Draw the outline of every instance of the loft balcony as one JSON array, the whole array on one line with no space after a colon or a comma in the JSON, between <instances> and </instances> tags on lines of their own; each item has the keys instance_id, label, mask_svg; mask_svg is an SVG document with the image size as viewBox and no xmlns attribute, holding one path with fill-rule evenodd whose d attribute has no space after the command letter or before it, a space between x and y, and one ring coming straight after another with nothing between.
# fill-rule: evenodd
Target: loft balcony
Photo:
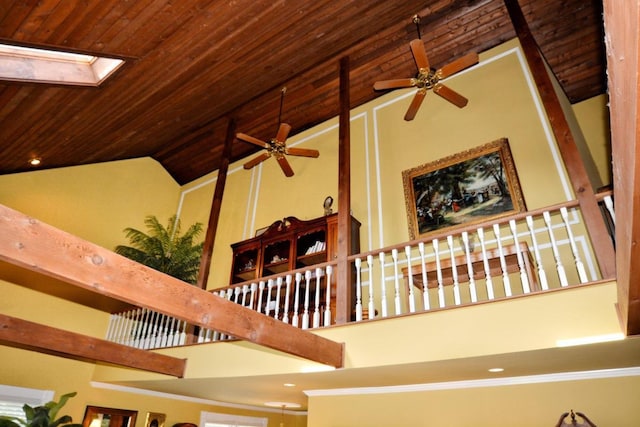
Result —
<instances>
[{"instance_id":1,"label":"loft balcony","mask_svg":"<svg viewBox=\"0 0 640 427\"><path fill-rule=\"evenodd\" d=\"M495 302L501 302L615 280L602 274L577 202L573 201L504 217L496 221L456 229L454 233L439 232L429 237L350 256L346 260L351 279L346 294L340 294L336 272L339 267L337 262L326 262L213 290L213 294L251 310L301 329L321 329L337 325L336 307L344 300L349 301L350 313L348 323L376 321L402 316L465 308ZM234 340L233 336L220 331L197 327L175 318L143 308L134 308L112 314L105 339L141 349L156 349L190 344ZM604 221L613 240L615 219L611 192L598 194Z\"/></svg>"}]
</instances>

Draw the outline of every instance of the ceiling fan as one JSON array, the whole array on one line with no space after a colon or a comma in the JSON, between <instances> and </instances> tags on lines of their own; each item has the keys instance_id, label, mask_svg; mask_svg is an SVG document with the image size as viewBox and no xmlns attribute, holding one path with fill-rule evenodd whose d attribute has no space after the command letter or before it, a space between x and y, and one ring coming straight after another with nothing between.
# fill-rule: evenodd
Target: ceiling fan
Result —
<instances>
[{"instance_id":1,"label":"ceiling fan","mask_svg":"<svg viewBox=\"0 0 640 427\"><path fill-rule=\"evenodd\" d=\"M282 89L279 120L279 126L275 137L266 142L259 139L243 133L237 133L236 138L243 141L251 143L267 150L243 165L244 169L250 169L271 157L275 157L285 176L290 177L295 175L286 157L288 155L317 158L319 155L319 151L314 149L294 148L286 146L286 140L291 129L289 124L281 122L282 104L286 87Z\"/></svg>"},{"instance_id":2,"label":"ceiling fan","mask_svg":"<svg viewBox=\"0 0 640 427\"><path fill-rule=\"evenodd\" d=\"M407 122L413 120L426 95L428 89L432 89L435 93L448 101L461 108L467 105L468 100L463 96L441 83L441 80L478 63L479 59L477 53L470 53L448 64L437 70L431 69L424 45L420 37L419 25L420 19L418 15L414 15L413 21L416 25L418 32L418 39L415 39L410 42L410 48L418 69L416 77L411 78L377 81L374 85L374 90L381 90L412 87L417 87L418 89L404 117Z\"/></svg>"}]
</instances>

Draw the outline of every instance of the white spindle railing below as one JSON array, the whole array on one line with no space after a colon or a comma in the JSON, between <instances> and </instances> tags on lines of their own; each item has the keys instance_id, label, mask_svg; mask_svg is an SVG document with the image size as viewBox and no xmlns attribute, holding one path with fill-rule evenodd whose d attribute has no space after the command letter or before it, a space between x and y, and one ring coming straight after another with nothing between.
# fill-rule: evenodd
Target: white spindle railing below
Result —
<instances>
[{"instance_id":1,"label":"white spindle railing below","mask_svg":"<svg viewBox=\"0 0 640 427\"><path fill-rule=\"evenodd\" d=\"M353 321L362 321L460 306L566 287L601 279L588 242L587 233L574 202L557 206L503 218L492 224L465 227L453 234L437 233L433 239L427 239L348 257L353 266ZM334 324L336 289L334 272L335 264L326 263L212 291L215 295L302 329L325 327ZM189 332L186 322L141 308L111 315L107 340L145 349L183 345ZM225 341L234 337L202 328L197 329L196 342ZM605 198L604 204L613 219L613 204ZM393 315L389 310L389 301L393 300Z\"/></svg>"}]
</instances>

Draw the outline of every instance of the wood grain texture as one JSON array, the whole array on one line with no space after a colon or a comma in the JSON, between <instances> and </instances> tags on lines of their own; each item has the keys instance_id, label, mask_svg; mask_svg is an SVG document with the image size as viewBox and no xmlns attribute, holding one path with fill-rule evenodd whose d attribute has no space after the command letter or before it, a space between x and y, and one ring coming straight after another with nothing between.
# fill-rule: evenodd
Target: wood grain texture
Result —
<instances>
[{"instance_id":1,"label":"wood grain texture","mask_svg":"<svg viewBox=\"0 0 640 427\"><path fill-rule=\"evenodd\" d=\"M470 52L482 52L516 36L502 0L426 0L316 1L276 2L265 0L183 0L179 2L163 0L78 2L50 1L14 2L0 9L0 38L11 43L46 46L129 58L127 65L99 88L86 88L0 82L0 174L30 170L27 161L34 152L44 159L43 167L50 168L149 156L159 161L181 185L221 167L227 120L233 116L239 131L264 139L272 137L278 120L279 92L284 85L289 89L282 119L293 126L293 135L340 114L337 64L341 57L351 57L351 108L382 95L372 89L373 82L415 74L408 43L418 36L411 16L421 15L421 34L432 66L438 68ZM520 0L523 10L537 43L573 103L606 92L601 2L594 0ZM257 152L259 148L243 143L234 143L229 161L233 162Z\"/></svg>"},{"instance_id":2,"label":"wood grain texture","mask_svg":"<svg viewBox=\"0 0 640 427\"><path fill-rule=\"evenodd\" d=\"M185 375L186 360L139 349L51 327L5 315L0 314L0 342L6 345L84 361L109 363L121 366L174 376L181 378Z\"/></svg>"},{"instance_id":3,"label":"wood grain texture","mask_svg":"<svg viewBox=\"0 0 640 427\"><path fill-rule=\"evenodd\" d=\"M339 344L238 305L191 285L130 260L117 254L0 205L0 227L3 231L3 237L0 241L0 260L65 282L96 293L149 309L270 348L335 367L343 367L343 345Z\"/></svg>"}]
</instances>

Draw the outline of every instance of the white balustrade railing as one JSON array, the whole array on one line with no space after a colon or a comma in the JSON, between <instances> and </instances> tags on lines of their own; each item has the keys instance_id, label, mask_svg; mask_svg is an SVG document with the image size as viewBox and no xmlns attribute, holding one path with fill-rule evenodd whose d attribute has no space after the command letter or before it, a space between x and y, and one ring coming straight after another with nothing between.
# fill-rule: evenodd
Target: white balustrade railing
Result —
<instances>
[{"instance_id":1,"label":"white balustrade railing","mask_svg":"<svg viewBox=\"0 0 640 427\"><path fill-rule=\"evenodd\" d=\"M358 321L429 311L524 295L535 292L562 288L601 279L584 224L574 202L506 217L494 223L465 227L449 234L435 231L434 237L349 257L353 270L353 320ZM334 272L335 264L325 263L212 291L215 295L302 329L325 327L335 323L336 286ZM111 316L107 340L146 349L185 344L188 332L186 323L161 314L139 308ZM228 340L234 337L202 328L196 328L196 343ZM603 204L613 218L613 204L604 197Z\"/></svg>"}]
</instances>

